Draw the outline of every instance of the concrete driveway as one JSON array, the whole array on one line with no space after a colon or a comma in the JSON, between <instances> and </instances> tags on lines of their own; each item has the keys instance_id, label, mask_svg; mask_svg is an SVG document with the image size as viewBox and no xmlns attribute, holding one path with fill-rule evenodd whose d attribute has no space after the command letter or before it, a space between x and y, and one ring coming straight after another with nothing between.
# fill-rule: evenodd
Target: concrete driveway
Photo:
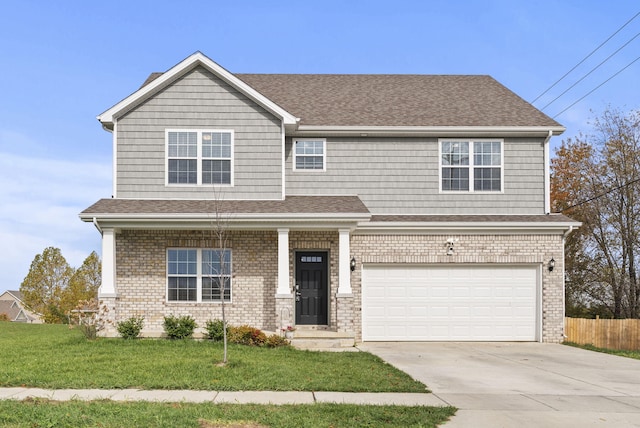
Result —
<instances>
[{"instance_id":1,"label":"concrete driveway","mask_svg":"<svg viewBox=\"0 0 640 428\"><path fill-rule=\"evenodd\" d=\"M640 360L636 360L583 350L563 345L532 343L423 343L371 342L358 345L360 349L374 354L427 385L432 392L445 403L459 408L457 415L443 427L447 428L468 427L537 427L640 427Z\"/></svg>"}]
</instances>

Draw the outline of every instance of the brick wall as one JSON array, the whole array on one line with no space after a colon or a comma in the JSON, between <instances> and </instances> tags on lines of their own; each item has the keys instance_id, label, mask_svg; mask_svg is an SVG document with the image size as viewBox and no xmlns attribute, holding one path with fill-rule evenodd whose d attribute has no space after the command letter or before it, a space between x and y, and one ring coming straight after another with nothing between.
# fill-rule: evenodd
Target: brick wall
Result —
<instances>
[{"instance_id":1,"label":"brick wall","mask_svg":"<svg viewBox=\"0 0 640 428\"><path fill-rule=\"evenodd\" d=\"M540 234L520 235L497 234L493 235L460 234L434 235L373 235L357 234L351 236L351 251L358 261L358 265L351 278L354 297L354 324L357 330L357 340L361 340L361 280L362 264L373 263L438 264L458 264L469 263L492 264L528 264L543 265L542 274L542 341L555 343L563 341L563 324L564 304L562 271L563 249L562 235L544 235ZM446 241L451 237L456 239L453 255L447 255ZM548 272L547 265L552 256L556 261L556 266L553 272Z\"/></svg>"},{"instance_id":2,"label":"brick wall","mask_svg":"<svg viewBox=\"0 0 640 428\"><path fill-rule=\"evenodd\" d=\"M382 235L352 234L351 239L351 254L357 258L357 269L351 273L353 296L336 296L338 283L338 231L291 231L289 235L291 288L294 282L294 255L297 250L326 250L329 255L330 298L328 329L356 333L357 339L361 340L361 278L362 264L375 263L452 264L474 263L491 264L529 264L542 265L542 340L546 342L560 342L563 338L563 327L562 236L537 234L523 235L496 234L492 235L469 234L465 235ZM202 328L207 321L221 318L221 305L217 303L175 303L166 301L166 248L216 248L211 232L193 231L124 231L116 235L116 294L113 317L116 321L135 316L145 316L144 336L160 336L163 331L162 324L164 315L191 315ZM277 281L277 233L273 231L230 231L228 245L233 253L232 291L233 301L225 305L228 322L235 325L248 324L267 331L276 331L284 323L289 324L294 316L295 299L288 297L276 299ZM456 238L454 255L447 255L445 243L450 236ZM552 257L556 259L556 269L551 273L545 268Z\"/></svg>"},{"instance_id":3,"label":"brick wall","mask_svg":"<svg viewBox=\"0 0 640 428\"><path fill-rule=\"evenodd\" d=\"M216 241L209 232L195 231L145 231L125 230L116 235L116 292L118 296L115 307L117 321L134 316L145 316L144 336L158 336L163 333L163 317L172 314L177 316L192 315L199 326L203 328L208 320L221 319L221 303L185 303L167 302L166 255L167 248L217 248ZM229 231L227 247L232 250L232 303L224 303L228 323L235 325L248 324L267 331L276 331L275 294L277 279L277 232L256 231L244 232ZM200 327L197 332L203 332Z\"/></svg>"}]
</instances>

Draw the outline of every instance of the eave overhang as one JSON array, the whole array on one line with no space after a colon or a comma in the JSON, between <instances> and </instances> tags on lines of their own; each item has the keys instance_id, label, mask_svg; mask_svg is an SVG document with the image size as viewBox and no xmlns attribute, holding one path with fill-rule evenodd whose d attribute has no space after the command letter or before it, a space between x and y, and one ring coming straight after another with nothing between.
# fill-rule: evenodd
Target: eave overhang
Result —
<instances>
[{"instance_id":1,"label":"eave overhang","mask_svg":"<svg viewBox=\"0 0 640 428\"><path fill-rule=\"evenodd\" d=\"M562 220L556 221L516 220L475 220L427 221L372 221L360 222L353 234L377 234L381 233L392 234L403 234L407 233L416 234L485 234L489 233L498 235L503 234L507 235L514 234L567 234L581 226L580 222L574 221L563 216Z\"/></svg>"},{"instance_id":2,"label":"eave overhang","mask_svg":"<svg viewBox=\"0 0 640 428\"><path fill-rule=\"evenodd\" d=\"M561 126L555 127L533 126L529 127L523 126L422 126L418 127L408 126L332 126L300 125L296 127L288 127L287 132L292 136L342 136L365 137L402 136L438 137L442 138L453 137L502 137L548 137L550 131L554 135L561 135L567 128Z\"/></svg>"},{"instance_id":3,"label":"eave overhang","mask_svg":"<svg viewBox=\"0 0 640 428\"><path fill-rule=\"evenodd\" d=\"M141 103L150 98L159 91L197 67L202 66L251 99L282 120L286 127L295 126L300 120L279 106L200 52L196 52L148 84L139 89L101 114L96 117L106 130L113 130L114 121Z\"/></svg>"},{"instance_id":4,"label":"eave overhang","mask_svg":"<svg viewBox=\"0 0 640 428\"><path fill-rule=\"evenodd\" d=\"M306 230L326 230L340 228L347 228L354 229L359 222L367 221L371 214L355 213L323 214L307 213L272 213L252 214L242 213L227 213L219 215L185 214L160 215L156 214L95 214L80 214L81 221L97 223L100 228L131 229L160 230L212 230L218 228L224 228L230 230L274 230L278 228L284 228Z\"/></svg>"}]
</instances>

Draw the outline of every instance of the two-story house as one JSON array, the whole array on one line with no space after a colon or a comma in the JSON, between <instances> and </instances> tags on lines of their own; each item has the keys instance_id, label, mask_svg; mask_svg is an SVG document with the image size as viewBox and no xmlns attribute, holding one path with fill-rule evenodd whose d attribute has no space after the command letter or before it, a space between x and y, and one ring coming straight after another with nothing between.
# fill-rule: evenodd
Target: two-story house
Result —
<instances>
[{"instance_id":1,"label":"two-story house","mask_svg":"<svg viewBox=\"0 0 640 428\"><path fill-rule=\"evenodd\" d=\"M549 140L565 129L489 76L447 75L288 75L231 73L198 51L164 73L153 73L142 87L97 117L113 139L113 194L81 212L81 220L93 223L102 235L103 278L99 294L113 322L144 315L144 336L161 335L164 315L192 315L200 326L219 317L223 298L229 322L275 331L286 325L351 334L358 341L562 341L563 335L564 297L563 268L565 236L580 224L562 215L549 214ZM112 326L104 334L116 335Z\"/></svg>"}]
</instances>

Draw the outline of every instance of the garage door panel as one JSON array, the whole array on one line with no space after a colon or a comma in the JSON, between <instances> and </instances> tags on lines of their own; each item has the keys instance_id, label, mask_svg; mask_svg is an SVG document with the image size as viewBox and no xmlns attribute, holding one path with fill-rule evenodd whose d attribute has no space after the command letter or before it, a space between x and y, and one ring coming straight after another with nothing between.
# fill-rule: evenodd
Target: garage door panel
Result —
<instances>
[{"instance_id":1,"label":"garage door panel","mask_svg":"<svg viewBox=\"0 0 640 428\"><path fill-rule=\"evenodd\" d=\"M411 266L388 266L365 265L363 270L362 303L363 340L536 340L538 282L537 266L483 266L479 265Z\"/></svg>"}]
</instances>

